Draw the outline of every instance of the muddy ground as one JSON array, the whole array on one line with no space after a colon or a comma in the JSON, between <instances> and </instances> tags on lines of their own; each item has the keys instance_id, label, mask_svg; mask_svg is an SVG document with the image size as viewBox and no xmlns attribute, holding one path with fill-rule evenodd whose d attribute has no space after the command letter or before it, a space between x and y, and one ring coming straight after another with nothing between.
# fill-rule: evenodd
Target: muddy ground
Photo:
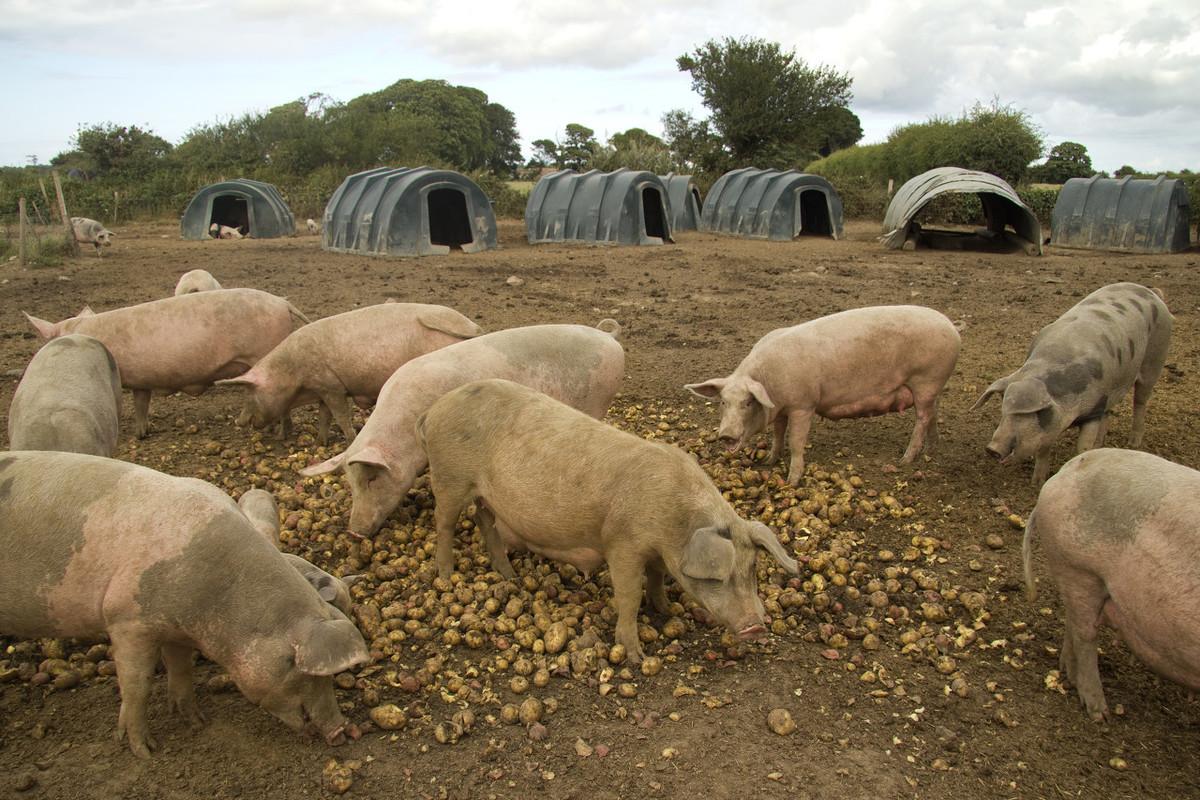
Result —
<instances>
[{"instance_id":1,"label":"muddy ground","mask_svg":"<svg viewBox=\"0 0 1200 800\"><path fill-rule=\"evenodd\" d=\"M794 584L761 558L762 588L783 632L762 645L734 647L688 613L689 601L673 590L678 641L666 639L663 619L646 615L663 668L657 675L578 656L579 639L561 657L520 646L521 628L564 617L573 635L594 628L602 657L612 634L611 592L603 573L588 580L540 559L517 558L518 583L505 585L478 564L479 543L464 535L457 544L472 623L487 634L476 649L448 634L458 623L429 581L429 491L420 482L373 548L343 535L348 501L338 478L303 480L294 469L342 448L313 446L314 411L298 413L299 435L286 443L233 425L239 398L233 389L153 400L151 437L135 442L128 415L119 457L176 474L211 479L235 496L258 484L285 498L289 547L337 573L368 570L373 578L355 588L358 620L374 619L376 664L340 679L339 698L351 719L364 724L371 705L393 703L407 712L403 730L371 732L339 749L299 738L223 683L220 669L203 661L197 691L209 724L194 732L166 713L165 680L157 680L149 723L161 746L154 759L142 762L113 740L118 702L115 678L93 675L106 656L85 643L0 641L0 672L24 667L0 686L0 796L145 798L318 797L348 787L349 795L384 797L777 797L781 798L1176 797L1200 795L1194 755L1200 735L1200 704L1184 690L1155 678L1108 632L1099 666L1114 720L1095 725L1056 680L1062 611L1038 556L1041 596L1031 605L1021 591L1019 518L1032 508L1031 465L1002 468L983 453L999 410L968 411L984 386L1019 366L1033 333L1090 291L1126 279L1163 288L1176 319L1170 360L1151 402L1144 449L1190 466L1200 465L1200 432L1192 422L1200 392L1200 253L1147 257L1049 249L1045 256L882 250L876 223L851 223L844 241L751 242L692 232L663 248L529 247L516 220L501 222L501 249L474 255L392 261L325 253L311 235L272 241L181 242L172 223L119 226L117 242L100 261L89 254L58 268L20 271L13 263L0 267L0 371L20 370L40 345L19 312L57 321L88 303L98 311L166 296L187 269L206 268L226 286L252 286L285 295L314 318L393 298L450 304L491 330L532 323L621 321L628 374L609 421L693 450L741 512L769 521L806 564ZM683 391L682 384L727 374L764 332L842 309L899 302L929 305L962 325L963 350L942 402L940 447L911 465L899 464L913 415L814 424L805 487L791 492L749 452L729 456L711 441L717 411ZM23 680L48 655L67 655L83 682L57 690ZM533 696L545 702L540 728L501 722L501 707ZM465 708L475 713L474 726L453 744L438 743L437 727ZM526 616L508 620L481 610L484 598L519 599ZM767 714L778 707L791 712L797 730L783 737L768 729ZM1126 442L1130 407L1120 407L1108 444ZM17 378L0 378L0 408L6 408ZM513 677L527 669L534 685L516 695ZM1074 452L1070 434L1058 445L1056 467ZM888 595L883 608L866 602L876 590Z\"/></svg>"}]
</instances>

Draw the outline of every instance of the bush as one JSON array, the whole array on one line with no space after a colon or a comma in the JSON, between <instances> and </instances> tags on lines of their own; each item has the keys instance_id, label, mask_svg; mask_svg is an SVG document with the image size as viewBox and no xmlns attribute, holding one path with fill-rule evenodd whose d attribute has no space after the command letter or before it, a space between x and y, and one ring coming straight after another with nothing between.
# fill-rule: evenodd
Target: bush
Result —
<instances>
[{"instance_id":1,"label":"bush","mask_svg":"<svg viewBox=\"0 0 1200 800\"><path fill-rule=\"evenodd\" d=\"M1059 189L1028 187L1021 187L1017 192L1022 201L1031 209L1043 227L1049 228L1053 209L1058 197Z\"/></svg>"},{"instance_id":2,"label":"bush","mask_svg":"<svg viewBox=\"0 0 1200 800\"><path fill-rule=\"evenodd\" d=\"M478 184L491 201L494 213L497 217L524 218L527 197L510 186L507 180L488 173L476 173L468 176Z\"/></svg>"}]
</instances>

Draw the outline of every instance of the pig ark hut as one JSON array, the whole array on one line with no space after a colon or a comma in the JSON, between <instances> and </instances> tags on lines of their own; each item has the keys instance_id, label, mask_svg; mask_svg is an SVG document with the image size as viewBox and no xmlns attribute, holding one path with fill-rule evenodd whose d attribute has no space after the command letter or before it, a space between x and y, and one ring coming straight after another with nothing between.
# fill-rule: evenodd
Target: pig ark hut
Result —
<instances>
[{"instance_id":1,"label":"pig ark hut","mask_svg":"<svg viewBox=\"0 0 1200 800\"><path fill-rule=\"evenodd\" d=\"M1006 226L1010 227L1030 252L1042 253L1041 226L1036 216L1021 200L1009 184L999 177L986 173L955 167L939 167L915 176L902 185L893 197L885 214L882 241L888 248L900 249L910 237L922 235L920 227L913 224L914 218L926 205L939 196L950 193L968 193L977 195L982 205L988 234L993 237L1005 234ZM970 235L952 231L935 231L935 236L962 239ZM939 239L932 239L927 242L937 247Z\"/></svg>"},{"instance_id":2,"label":"pig ark hut","mask_svg":"<svg viewBox=\"0 0 1200 800\"><path fill-rule=\"evenodd\" d=\"M1114 179L1095 177L1069 179L1061 188L1052 213L1051 226L1051 244L1061 247L1143 253L1174 253L1189 247L1189 195L1183 181L1163 178L1135 180L1129 177Z\"/></svg>"},{"instance_id":3,"label":"pig ark hut","mask_svg":"<svg viewBox=\"0 0 1200 800\"><path fill-rule=\"evenodd\" d=\"M195 195L186 208L181 220L181 234L184 239L201 240L210 238L209 228L214 223L241 230L243 234L256 238L275 238L294 235L295 225L292 213L275 186L250 179L235 179L206 186Z\"/></svg>"},{"instance_id":4,"label":"pig ark hut","mask_svg":"<svg viewBox=\"0 0 1200 800\"><path fill-rule=\"evenodd\" d=\"M322 245L325 250L385 256L413 256L445 254L456 248L470 254L497 247L497 225L490 201L476 183L458 172L420 168L379 168L350 175L335 191L323 212Z\"/></svg>"},{"instance_id":5,"label":"pig ark hut","mask_svg":"<svg viewBox=\"0 0 1200 800\"><path fill-rule=\"evenodd\" d=\"M533 187L526 205L525 222L529 243L576 241L599 244L650 245L673 241L667 186L653 173L622 168L613 172L561 170L545 176Z\"/></svg>"},{"instance_id":6,"label":"pig ark hut","mask_svg":"<svg viewBox=\"0 0 1200 800\"><path fill-rule=\"evenodd\" d=\"M838 239L843 235L843 209L840 197L829 181L822 177L792 170L784 171L743 168L730 171L721 176L709 191L702 209L701 230L776 241L789 241L801 235L826 236Z\"/></svg>"},{"instance_id":7,"label":"pig ark hut","mask_svg":"<svg viewBox=\"0 0 1200 800\"><path fill-rule=\"evenodd\" d=\"M694 231L699 229L702 205L700 193L691 176L669 173L660 177L667 189L671 227L672 231Z\"/></svg>"}]
</instances>

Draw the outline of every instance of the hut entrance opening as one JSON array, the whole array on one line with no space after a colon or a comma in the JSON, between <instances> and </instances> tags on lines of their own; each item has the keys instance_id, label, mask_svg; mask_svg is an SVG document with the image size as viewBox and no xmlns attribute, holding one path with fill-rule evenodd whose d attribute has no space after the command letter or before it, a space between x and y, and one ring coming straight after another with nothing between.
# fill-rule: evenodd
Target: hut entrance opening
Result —
<instances>
[{"instance_id":1,"label":"hut entrance opening","mask_svg":"<svg viewBox=\"0 0 1200 800\"><path fill-rule=\"evenodd\" d=\"M665 221L665 205L662 195L656 188L643 188L642 193L642 204L645 233L647 237L657 238L664 241L667 235Z\"/></svg>"},{"instance_id":2,"label":"hut entrance opening","mask_svg":"<svg viewBox=\"0 0 1200 800\"><path fill-rule=\"evenodd\" d=\"M428 192L428 211L430 244L460 249L465 245L473 242L472 228L467 208L466 196L463 192L452 188L439 188Z\"/></svg>"},{"instance_id":3,"label":"hut entrance opening","mask_svg":"<svg viewBox=\"0 0 1200 800\"><path fill-rule=\"evenodd\" d=\"M212 199L211 213L209 225L216 224L238 229L244 236L250 232L249 206L246 199L235 195L218 195Z\"/></svg>"},{"instance_id":4,"label":"hut entrance opening","mask_svg":"<svg viewBox=\"0 0 1200 800\"><path fill-rule=\"evenodd\" d=\"M833 226L830 214L828 201L824 192L813 189L800 191L798 200L800 208L800 223L798 236L820 236L825 237L833 235Z\"/></svg>"}]
</instances>

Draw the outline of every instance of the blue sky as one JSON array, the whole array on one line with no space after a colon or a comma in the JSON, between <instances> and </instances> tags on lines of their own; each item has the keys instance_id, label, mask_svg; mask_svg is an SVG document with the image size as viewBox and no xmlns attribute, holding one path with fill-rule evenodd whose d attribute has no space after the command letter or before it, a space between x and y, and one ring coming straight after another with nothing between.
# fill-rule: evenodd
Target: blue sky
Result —
<instances>
[{"instance_id":1,"label":"blue sky","mask_svg":"<svg viewBox=\"0 0 1200 800\"><path fill-rule=\"evenodd\" d=\"M847 0L834 4L771 0L719 3L680 0L593 2L570 0L499 0L487 3L415 0L246 0L237 4L199 0L0 0L0 57L8 122L0 128L0 164L16 164L35 154L42 163L66 148L78 126L107 122L143 125L176 144L192 126L274 106L317 91L343 101L403 78L436 78L476 87L514 112L526 151L533 139L559 137L569 121L593 127L600 139L635 125L660 134L662 113L676 107L704 113L686 74L677 72L674 58L713 37L749 35L777 41L807 60L849 72L854 80L852 109L862 118L866 142L880 141L898 124L958 113L975 102L996 99L1025 110L1042 129L1049 146L1066 139L1085 143L1097 168L1112 171L1126 162L1144 170L1200 168L1200 3L1117 0L1071 3L988 0Z\"/></svg>"}]
</instances>

